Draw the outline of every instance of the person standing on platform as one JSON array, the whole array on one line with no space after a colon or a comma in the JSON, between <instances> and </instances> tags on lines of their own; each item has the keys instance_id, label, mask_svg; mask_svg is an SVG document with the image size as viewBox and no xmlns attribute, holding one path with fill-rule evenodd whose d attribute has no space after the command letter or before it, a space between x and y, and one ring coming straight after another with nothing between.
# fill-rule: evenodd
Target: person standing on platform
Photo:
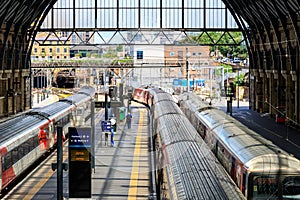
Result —
<instances>
[{"instance_id":1,"label":"person standing on platform","mask_svg":"<svg viewBox=\"0 0 300 200\"><path fill-rule=\"evenodd\" d=\"M126 122L129 130L131 128L131 124L132 116L130 112L129 111L126 117Z\"/></svg>"},{"instance_id":2,"label":"person standing on platform","mask_svg":"<svg viewBox=\"0 0 300 200\"><path fill-rule=\"evenodd\" d=\"M114 131L116 131L116 120L113 118L110 119L111 125L111 146L114 147Z\"/></svg>"}]
</instances>

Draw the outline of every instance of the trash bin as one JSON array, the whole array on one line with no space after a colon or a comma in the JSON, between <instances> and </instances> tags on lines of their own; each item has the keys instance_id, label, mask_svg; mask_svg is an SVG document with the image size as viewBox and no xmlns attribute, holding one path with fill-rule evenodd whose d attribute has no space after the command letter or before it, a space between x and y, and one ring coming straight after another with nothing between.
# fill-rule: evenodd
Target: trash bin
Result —
<instances>
[{"instance_id":1,"label":"trash bin","mask_svg":"<svg viewBox=\"0 0 300 200\"><path fill-rule=\"evenodd\" d=\"M119 110L119 117L120 121L123 121L125 118L125 107L120 107Z\"/></svg>"}]
</instances>

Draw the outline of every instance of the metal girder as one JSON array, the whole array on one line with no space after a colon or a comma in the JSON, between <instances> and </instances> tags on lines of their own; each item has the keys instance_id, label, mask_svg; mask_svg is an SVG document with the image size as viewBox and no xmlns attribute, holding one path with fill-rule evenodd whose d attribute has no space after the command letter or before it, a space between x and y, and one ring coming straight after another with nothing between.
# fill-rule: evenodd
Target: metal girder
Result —
<instances>
[{"instance_id":1,"label":"metal girder","mask_svg":"<svg viewBox=\"0 0 300 200\"><path fill-rule=\"evenodd\" d=\"M187 29L178 31L169 29L165 30L156 30L142 29L138 30L134 29L122 30L116 30L107 32L106 30L98 30L87 29L84 31L73 30L71 29L69 30L64 30L70 33L67 40L61 40L57 30L39 30L39 32L43 32L47 33L47 37L43 40L35 41L41 46L53 46L51 45L60 46L87 46L110 45L162 45L157 41L164 39L164 44L169 45L178 45L176 46L184 45L186 46L193 45L231 46L238 46L245 41L235 41L232 35L233 32L241 32L241 29L226 29L221 30L219 29L212 29L192 31ZM54 36L59 42L58 44L51 44L47 43L47 38L50 36ZM214 32L223 32L222 36L216 40L213 40L210 34ZM228 35L231 41L227 43L220 42L223 36ZM91 35L87 41L80 36L89 31ZM78 42L74 43L69 41L73 34L79 38ZM90 42L91 38L96 35L101 39L97 42ZM210 39L210 41L202 42L201 39L202 36L208 36ZM136 38L141 37L145 39L136 44ZM146 35L150 35L148 34L157 35L153 38L148 39ZM191 33L193 35L200 35L195 39L190 37ZM129 38L126 38L126 35L133 33L133 37ZM169 36L171 31L174 35L175 33L175 38ZM105 39L104 35L109 36L109 37Z\"/></svg>"},{"instance_id":2,"label":"metal girder","mask_svg":"<svg viewBox=\"0 0 300 200\"><path fill-rule=\"evenodd\" d=\"M37 69L38 68L138 68L142 66L142 68L161 68L166 67L164 68L175 67L181 67L185 65L185 61L178 61L180 60L172 61L166 60L163 62L154 62L148 63L144 62L139 64L134 64L132 60L128 60L127 62L119 62L109 59L88 59L84 60L80 59L76 59L72 60L64 60L48 62L32 62L31 64L31 68Z\"/></svg>"},{"instance_id":3,"label":"metal girder","mask_svg":"<svg viewBox=\"0 0 300 200\"><path fill-rule=\"evenodd\" d=\"M37 31L43 32L53 36L60 40L59 33L67 33L68 41L75 37L79 38L76 42L64 41L60 41L58 45L120 45L129 45L133 44L154 45L158 44L158 40L164 40L159 44L180 45L227 45L234 46L239 45L244 41L235 41L231 34L233 32L242 32L241 28L235 24L228 9L221 1L212 1L208 0L191 2L179 1L177 3L158 0L151 3L147 1L135 1L130 3L126 1L113 0L115 1L98 1L87 3L89 1L65 1L65 3L58 2L51 10L44 23ZM232 39L228 44L221 43L221 38L217 39L210 37L211 32L220 32ZM44 40L37 41L41 45L52 45L46 43L47 36ZM200 36L207 36L212 40L203 42ZM195 38L189 36L199 34L199 37ZM89 36L85 38L87 31ZM141 42L139 38L145 39ZM153 33L150 38L149 33ZM62 21L62 15L64 20Z\"/></svg>"}]
</instances>

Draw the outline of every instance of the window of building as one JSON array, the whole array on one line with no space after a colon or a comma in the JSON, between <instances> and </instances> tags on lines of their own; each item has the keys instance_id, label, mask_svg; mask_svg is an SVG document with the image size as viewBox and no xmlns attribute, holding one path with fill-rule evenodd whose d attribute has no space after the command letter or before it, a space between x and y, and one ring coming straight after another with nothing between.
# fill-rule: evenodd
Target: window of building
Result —
<instances>
[{"instance_id":1,"label":"window of building","mask_svg":"<svg viewBox=\"0 0 300 200\"><path fill-rule=\"evenodd\" d=\"M59 53L60 52L60 48L57 48L57 51L55 52Z\"/></svg>"},{"instance_id":2,"label":"window of building","mask_svg":"<svg viewBox=\"0 0 300 200\"><path fill-rule=\"evenodd\" d=\"M175 56L175 53L174 52L170 52L170 56Z\"/></svg>"},{"instance_id":3,"label":"window of building","mask_svg":"<svg viewBox=\"0 0 300 200\"><path fill-rule=\"evenodd\" d=\"M67 48L64 48L64 53L67 53Z\"/></svg>"},{"instance_id":4,"label":"window of building","mask_svg":"<svg viewBox=\"0 0 300 200\"><path fill-rule=\"evenodd\" d=\"M61 57L57 56L57 60L58 59Z\"/></svg>"},{"instance_id":5,"label":"window of building","mask_svg":"<svg viewBox=\"0 0 300 200\"><path fill-rule=\"evenodd\" d=\"M178 59L183 59L183 51L178 51Z\"/></svg>"},{"instance_id":6,"label":"window of building","mask_svg":"<svg viewBox=\"0 0 300 200\"><path fill-rule=\"evenodd\" d=\"M45 53L45 48L42 48L41 52L44 53Z\"/></svg>"},{"instance_id":7,"label":"window of building","mask_svg":"<svg viewBox=\"0 0 300 200\"><path fill-rule=\"evenodd\" d=\"M34 52L37 53L38 49L37 51L37 48L34 48Z\"/></svg>"},{"instance_id":8,"label":"window of building","mask_svg":"<svg viewBox=\"0 0 300 200\"><path fill-rule=\"evenodd\" d=\"M52 48L49 48L49 52L52 53Z\"/></svg>"},{"instance_id":9,"label":"window of building","mask_svg":"<svg viewBox=\"0 0 300 200\"><path fill-rule=\"evenodd\" d=\"M64 59L67 59L67 56L64 56Z\"/></svg>"},{"instance_id":10,"label":"window of building","mask_svg":"<svg viewBox=\"0 0 300 200\"><path fill-rule=\"evenodd\" d=\"M137 59L143 59L143 51L137 51Z\"/></svg>"}]
</instances>

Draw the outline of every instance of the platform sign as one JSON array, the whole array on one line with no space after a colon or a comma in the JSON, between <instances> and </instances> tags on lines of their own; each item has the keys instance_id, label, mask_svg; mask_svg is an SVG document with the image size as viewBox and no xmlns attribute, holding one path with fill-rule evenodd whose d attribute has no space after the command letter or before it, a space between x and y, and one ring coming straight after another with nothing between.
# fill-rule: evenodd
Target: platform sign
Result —
<instances>
[{"instance_id":1,"label":"platform sign","mask_svg":"<svg viewBox=\"0 0 300 200\"><path fill-rule=\"evenodd\" d=\"M91 127L69 127L69 198L91 198L91 175L92 171L91 160L91 143L92 145L91 136Z\"/></svg>"},{"instance_id":2,"label":"platform sign","mask_svg":"<svg viewBox=\"0 0 300 200\"><path fill-rule=\"evenodd\" d=\"M104 121L102 121L101 124L102 132L111 132L111 122L108 120Z\"/></svg>"},{"instance_id":3,"label":"platform sign","mask_svg":"<svg viewBox=\"0 0 300 200\"><path fill-rule=\"evenodd\" d=\"M90 148L91 146L91 128L89 127L79 127L77 128L73 127L69 127L69 147L74 148Z\"/></svg>"},{"instance_id":4,"label":"platform sign","mask_svg":"<svg viewBox=\"0 0 300 200\"><path fill-rule=\"evenodd\" d=\"M205 80L203 79L198 79L200 80L196 80L197 84L197 86L203 86L204 88L205 84Z\"/></svg>"}]
</instances>

